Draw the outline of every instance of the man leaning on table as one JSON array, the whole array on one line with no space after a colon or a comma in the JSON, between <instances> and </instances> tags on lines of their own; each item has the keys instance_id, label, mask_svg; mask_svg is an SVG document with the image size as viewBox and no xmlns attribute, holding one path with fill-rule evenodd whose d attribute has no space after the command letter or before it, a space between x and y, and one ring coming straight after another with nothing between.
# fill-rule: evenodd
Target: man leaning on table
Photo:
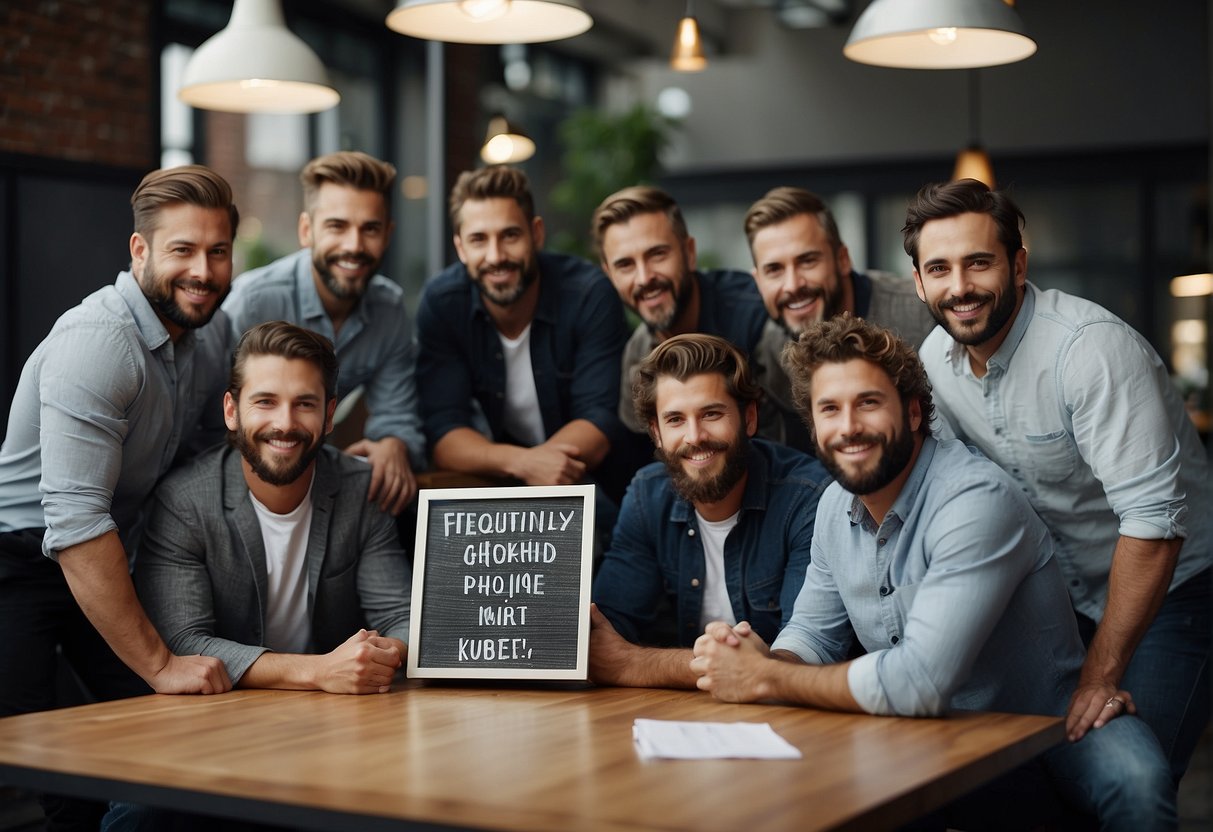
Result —
<instances>
[{"instance_id":1,"label":"man leaning on table","mask_svg":"<svg viewBox=\"0 0 1213 832\"><path fill-rule=\"evenodd\" d=\"M1213 522L1207 455L1160 357L1140 334L1097 304L1054 290L1041 290L1026 280L1028 257L1022 238L1023 215L1009 197L972 179L924 187L908 209L904 243L913 261L919 293L940 325L922 345L922 358L936 392L940 428L975 446L1010 474L1049 529L1088 653L1072 697L1066 726L1072 737L1083 735L1119 699L1130 702L1158 737L1178 783L1210 715L1210 605Z\"/></svg>"},{"instance_id":2,"label":"man leaning on table","mask_svg":"<svg viewBox=\"0 0 1213 832\"><path fill-rule=\"evenodd\" d=\"M915 352L889 331L848 315L811 328L784 352L796 404L805 413L821 460L837 479L820 499L810 567L788 624L769 648L748 623L713 622L696 642L692 667L702 688L727 701L777 700L827 709L904 716L940 716L952 708L1063 715L1083 660L1083 650L1048 531L1009 475L956 440L935 440L928 431L933 409L930 384ZM1098 816L1104 829L1142 830L1175 828L1176 793L1161 749L1146 724L1120 706L1106 711L1086 738L1059 746L1041 757L1049 781L1072 807ZM992 798L975 802L979 825L998 823L1025 829L1058 810L1035 764L999 786L1020 798L1005 805ZM856 639L867 653L847 662Z\"/></svg>"},{"instance_id":3,"label":"man leaning on table","mask_svg":"<svg viewBox=\"0 0 1213 832\"><path fill-rule=\"evenodd\" d=\"M135 575L138 592L154 625L173 649L219 658L236 687L308 689L357 694L385 692L405 657L410 603L410 571L398 542L392 517L364 498L372 466L324 445L336 403L337 361L329 341L313 331L278 321L257 325L243 335L233 356L230 384L222 404L230 441L169 475L157 489Z\"/></svg>"},{"instance_id":4,"label":"man leaning on table","mask_svg":"<svg viewBox=\"0 0 1213 832\"><path fill-rule=\"evenodd\" d=\"M648 426L660 460L639 471L626 493L609 549L594 580L590 661L591 677L599 683L638 686L694 687L696 676L689 670L690 646L707 622L748 620L763 637L772 639L787 618L808 566L817 502L829 478L819 462L799 451L754 437L760 394L741 352L721 337L686 333L664 341L636 367L633 393L638 420Z\"/></svg>"}]
</instances>

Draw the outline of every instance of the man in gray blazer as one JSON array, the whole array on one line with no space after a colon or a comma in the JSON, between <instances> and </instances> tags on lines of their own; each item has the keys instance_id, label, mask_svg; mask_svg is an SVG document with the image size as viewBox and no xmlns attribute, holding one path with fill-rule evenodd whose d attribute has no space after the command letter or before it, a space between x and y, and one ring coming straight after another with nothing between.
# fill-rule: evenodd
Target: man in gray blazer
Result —
<instances>
[{"instance_id":1,"label":"man in gray blazer","mask_svg":"<svg viewBox=\"0 0 1213 832\"><path fill-rule=\"evenodd\" d=\"M324 446L336 401L337 361L330 341L308 330L278 320L253 327L239 341L233 360L230 384L223 403L230 442L169 475L157 489L135 574L137 589L153 623L174 652L220 658L235 686L319 690L344 693L385 693L405 657L410 605L410 570L397 539L393 518L365 499L372 469L365 462Z\"/></svg>"}]
</instances>

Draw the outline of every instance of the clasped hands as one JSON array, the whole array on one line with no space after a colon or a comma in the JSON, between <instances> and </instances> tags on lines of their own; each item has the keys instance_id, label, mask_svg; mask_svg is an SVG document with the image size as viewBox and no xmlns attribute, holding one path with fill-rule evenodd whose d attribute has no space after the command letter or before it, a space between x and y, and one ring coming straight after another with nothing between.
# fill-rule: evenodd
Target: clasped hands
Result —
<instances>
[{"instance_id":1,"label":"clasped hands","mask_svg":"<svg viewBox=\"0 0 1213 832\"><path fill-rule=\"evenodd\" d=\"M696 684L699 689L710 692L719 699L730 702L754 702L770 696L761 671L764 665L770 658L770 649L760 636L753 631L747 620L732 626L720 621L708 623L704 633L695 641L690 668L698 677Z\"/></svg>"}]
</instances>

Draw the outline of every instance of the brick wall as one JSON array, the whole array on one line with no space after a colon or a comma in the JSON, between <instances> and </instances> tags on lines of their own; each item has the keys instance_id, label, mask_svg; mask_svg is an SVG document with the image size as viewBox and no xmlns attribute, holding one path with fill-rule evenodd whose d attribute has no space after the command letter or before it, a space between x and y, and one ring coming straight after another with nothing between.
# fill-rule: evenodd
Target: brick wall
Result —
<instances>
[{"instance_id":1,"label":"brick wall","mask_svg":"<svg viewBox=\"0 0 1213 832\"><path fill-rule=\"evenodd\" d=\"M153 146L152 128L154 83L150 28L153 0L4 0L0 5L0 152L34 155L101 165L146 169L158 166L158 147Z\"/></svg>"}]
</instances>

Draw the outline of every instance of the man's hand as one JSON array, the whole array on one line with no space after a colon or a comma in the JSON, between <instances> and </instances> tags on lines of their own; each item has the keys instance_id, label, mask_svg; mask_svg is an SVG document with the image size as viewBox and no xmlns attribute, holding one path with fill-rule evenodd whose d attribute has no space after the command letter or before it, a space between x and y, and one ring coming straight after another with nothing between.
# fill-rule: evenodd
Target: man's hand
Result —
<instances>
[{"instance_id":1,"label":"man's hand","mask_svg":"<svg viewBox=\"0 0 1213 832\"><path fill-rule=\"evenodd\" d=\"M1075 742L1079 740L1092 728L1099 729L1113 719L1124 714L1135 714L1137 710L1130 693L1106 682L1094 681L1080 684L1072 696L1066 720L1066 729L1068 741Z\"/></svg>"},{"instance_id":2,"label":"man's hand","mask_svg":"<svg viewBox=\"0 0 1213 832\"><path fill-rule=\"evenodd\" d=\"M771 696L762 677L762 670L770 658L769 648L761 638L750 629L748 622L740 622L735 628L718 621L710 623L694 645L694 657L690 664L691 670L698 675L697 688L710 692L717 698L730 702L754 702Z\"/></svg>"},{"instance_id":3,"label":"man's hand","mask_svg":"<svg viewBox=\"0 0 1213 832\"><path fill-rule=\"evenodd\" d=\"M381 510L390 512L394 516L399 515L412 499L417 489L416 479L411 467L405 443L398 438L389 436L377 441L363 438L344 449L347 454L365 457L373 469L367 498L369 502L378 499Z\"/></svg>"},{"instance_id":4,"label":"man's hand","mask_svg":"<svg viewBox=\"0 0 1213 832\"><path fill-rule=\"evenodd\" d=\"M528 485L561 485L581 483L586 471L586 464L580 460L580 451L577 446L568 443L549 440L548 442L529 448L520 448L510 474Z\"/></svg>"},{"instance_id":5,"label":"man's hand","mask_svg":"<svg viewBox=\"0 0 1213 832\"><path fill-rule=\"evenodd\" d=\"M388 691L396 669L401 665L402 657L398 648L393 644L383 645L397 640L379 638L377 631L361 629L341 645L321 658L320 666L314 681L317 688L328 692L356 694L383 693Z\"/></svg>"},{"instance_id":6,"label":"man's hand","mask_svg":"<svg viewBox=\"0 0 1213 832\"><path fill-rule=\"evenodd\" d=\"M607 618L600 612L595 604L590 605L589 672L591 681L601 685L627 685L626 672L635 658L635 654L638 648L619 634Z\"/></svg>"},{"instance_id":7,"label":"man's hand","mask_svg":"<svg viewBox=\"0 0 1213 832\"><path fill-rule=\"evenodd\" d=\"M146 681L157 694L210 694L227 692L233 687L222 661L213 657L197 655L187 656L168 654L168 660L160 670L150 675Z\"/></svg>"}]
</instances>

